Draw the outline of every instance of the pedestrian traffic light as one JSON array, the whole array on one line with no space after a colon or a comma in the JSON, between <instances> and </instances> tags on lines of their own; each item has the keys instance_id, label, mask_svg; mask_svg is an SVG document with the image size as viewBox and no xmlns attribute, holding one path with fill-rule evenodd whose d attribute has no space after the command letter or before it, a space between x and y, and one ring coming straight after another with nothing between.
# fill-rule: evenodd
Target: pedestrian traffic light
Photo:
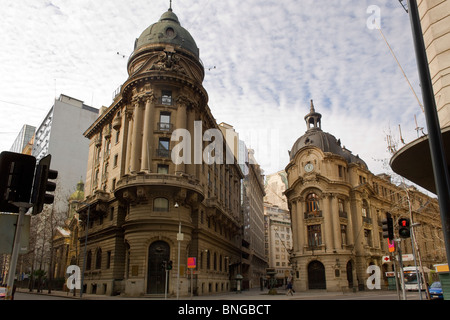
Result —
<instances>
[{"instance_id":1,"label":"pedestrian traffic light","mask_svg":"<svg viewBox=\"0 0 450 320\"><path fill-rule=\"evenodd\" d=\"M55 191L56 187L56 183L48 180L51 179L56 179L58 175L58 172L50 169L51 155L47 155L46 157L42 158L36 168L35 180L34 180L32 196L31 203L32 201L33 207L32 214L35 215L40 213L43 209L44 204L52 204L54 201L54 195L47 193Z\"/></svg>"},{"instance_id":2,"label":"pedestrian traffic light","mask_svg":"<svg viewBox=\"0 0 450 320\"><path fill-rule=\"evenodd\" d=\"M0 154L0 211L18 213L19 211L19 207L13 203L24 203L28 204L30 202L30 198L36 162L36 158L29 155L5 151Z\"/></svg>"},{"instance_id":3,"label":"pedestrian traffic light","mask_svg":"<svg viewBox=\"0 0 450 320\"><path fill-rule=\"evenodd\" d=\"M410 236L410 220L407 218L401 218L398 220L399 228L399 236L402 238L409 238Z\"/></svg>"},{"instance_id":4,"label":"pedestrian traffic light","mask_svg":"<svg viewBox=\"0 0 450 320\"><path fill-rule=\"evenodd\" d=\"M383 238L386 238L390 240L388 241L392 241L394 239L393 224L393 220L390 213L388 211L386 214L386 219L382 220L382 226L383 234Z\"/></svg>"},{"instance_id":5,"label":"pedestrian traffic light","mask_svg":"<svg viewBox=\"0 0 450 320\"><path fill-rule=\"evenodd\" d=\"M172 261L168 261L167 266L167 270L172 270Z\"/></svg>"}]
</instances>

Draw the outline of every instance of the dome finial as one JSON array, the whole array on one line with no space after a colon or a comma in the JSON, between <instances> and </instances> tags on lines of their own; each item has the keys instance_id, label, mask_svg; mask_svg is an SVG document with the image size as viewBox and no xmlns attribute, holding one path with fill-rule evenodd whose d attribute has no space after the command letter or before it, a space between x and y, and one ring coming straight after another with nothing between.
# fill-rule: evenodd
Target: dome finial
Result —
<instances>
[{"instance_id":1,"label":"dome finial","mask_svg":"<svg viewBox=\"0 0 450 320\"><path fill-rule=\"evenodd\" d=\"M168 0L170 1L169 10L170 11L172 11L172 0Z\"/></svg>"},{"instance_id":2,"label":"dome finial","mask_svg":"<svg viewBox=\"0 0 450 320\"><path fill-rule=\"evenodd\" d=\"M314 106L312 98L310 101L310 112L306 115L304 119L305 119L307 127L307 130L316 129L321 130L321 114L316 112Z\"/></svg>"}]
</instances>

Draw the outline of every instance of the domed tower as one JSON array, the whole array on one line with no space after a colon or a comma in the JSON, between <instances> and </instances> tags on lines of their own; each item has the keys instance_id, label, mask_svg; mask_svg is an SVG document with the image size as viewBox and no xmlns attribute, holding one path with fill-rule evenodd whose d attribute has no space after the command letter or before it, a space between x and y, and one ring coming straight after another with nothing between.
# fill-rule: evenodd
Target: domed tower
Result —
<instances>
[{"instance_id":1,"label":"domed tower","mask_svg":"<svg viewBox=\"0 0 450 320\"><path fill-rule=\"evenodd\" d=\"M231 280L239 270L240 254L240 229L241 225L239 193L242 174L237 164L204 163L202 157L208 140L203 135L207 131L221 132L208 106L208 95L202 84L205 75L198 48L190 33L182 25L171 7L157 21L144 30L134 44L134 50L127 63L128 78L118 90L113 102L84 134L91 140L85 191L85 205L79 210L81 219L89 223L86 261L89 268L85 273L87 292L122 293L133 296L148 294L163 294L167 282L169 295L189 295L191 282L187 280L187 257L196 257L199 274L192 283L198 295L231 290ZM222 145L215 145L215 154L225 153L227 147L224 140ZM162 267L171 261L174 270L166 273Z\"/></svg>"},{"instance_id":2,"label":"domed tower","mask_svg":"<svg viewBox=\"0 0 450 320\"><path fill-rule=\"evenodd\" d=\"M378 237L377 226L368 223L369 217L362 217L360 212L369 212L370 197L373 192L366 183L371 175L364 161L341 145L341 142L329 133L322 131L321 126L322 115L316 111L311 100L310 111L305 117L307 131L294 143L290 153L290 161L285 170L288 178L288 187L285 193L291 215L293 235L293 250L291 254L291 260L296 270L294 277L295 285L297 290L324 289L332 291L340 291L357 285L356 279L365 277L362 267L366 263L367 253L360 239L361 229Z\"/></svg>"}]
</instances>

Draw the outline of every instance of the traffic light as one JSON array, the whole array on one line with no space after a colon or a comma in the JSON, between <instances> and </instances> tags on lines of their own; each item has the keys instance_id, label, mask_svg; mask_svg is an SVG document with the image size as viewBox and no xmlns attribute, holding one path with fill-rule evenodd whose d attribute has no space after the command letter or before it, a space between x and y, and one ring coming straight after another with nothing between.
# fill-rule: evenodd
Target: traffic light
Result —
<instances>
[{"instance_id":1,"label":"traffic light","mask_svg":"<svg viewBox=\"0 0 450 320\"><path fill-rule=\"evenodd\" d=\"M18 213L20 208L12 203L29 203L33 181L34 174L36 163L36 158L29 155L5 151L0 154L0 211Z\"/></svg>"},{"instance_id":2,"label":"traffic light","mask_svg":"<svg viewBox=\"0 0 450 320\"><path fill-rule=\"evenodd\" d=\"M172 270L172 261L171 260L167 262L167 270Z\"/></svg>"},{"instance_id":3,"label":"traffic light","mask_svg":"<svg viewBox=\"0 0 450 320\"><path fill-rule=\"evenodd\" d=\"M47 156L41 159L36 167L36 171L33 189L31 202L33 203L33 207L32 214L35 215L40 213L43 209L44 204L52 204L54 201L54 195L47 193L55 191L56 187L56 183L48 180L51 179L56 179L58 175L58 172L50 169L51 155L47 155Z\"/></svg>"},{"instance_id":4,"label":"traffic light","mask_svg":"<svg viewBox=\"0 0 450 320\"><path fill-rule=\"evenodd\" d=\"M167 269L167 261L163 260L165 261L162 261L161 266L162 269L165 270Z\"/></svg>"},{"instance_id":5,"label":"traffic light","mask_svg":"<svg viewBox=\"0 0 450 320\"><path fill-rule=\"evenodd\" d=\"M407 218L401 218L398 220L399 228L399 236L402 238L409 238L410 236L410 220Z\"/></svg>"},{"instance_id":6,"label":"traffic light","mask_svg":"<svg viewBox=\"0 0 450 320\"><path fill-rule=\"evenodd\" d=\"M382 226L383 234L383 238L388 238L390 242L391 241L394 239L393 222L393 220L390 213L388 211L386 214L386 219L382 220Z\"/></svg>"}]
</instances>

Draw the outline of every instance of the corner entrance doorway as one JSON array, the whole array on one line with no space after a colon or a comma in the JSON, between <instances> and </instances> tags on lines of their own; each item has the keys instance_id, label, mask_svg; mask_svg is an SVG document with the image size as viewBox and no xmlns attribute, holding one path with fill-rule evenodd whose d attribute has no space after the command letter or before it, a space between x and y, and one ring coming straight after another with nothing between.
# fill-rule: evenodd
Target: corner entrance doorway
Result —
<instances>
[{"instance_id":1,"label":"corner entrance doorway","mask_svg":"<svg viewBox=\"0 0 450 320\"><path fill-rule=\"evenodd\" d=\"M148 257L148 261L147 294L164 294L165 292L166 271L163 267L163 261L170 261L170 248L169 244L163 241L156 241L150 245L149 250Z\"/></svg>"},{"instance_id":2,"label":"corner entrance doorway","mask_svg":"<svg viewBox=\"0 0 450 320\"><path fill-rule=\"evenodd\" d=\"M326 289L326 284L325 269L324 265L320 262L316 260L311 262L310 262L308 266L308 283L309 289Z\"/></svg>"}]
</instances>

